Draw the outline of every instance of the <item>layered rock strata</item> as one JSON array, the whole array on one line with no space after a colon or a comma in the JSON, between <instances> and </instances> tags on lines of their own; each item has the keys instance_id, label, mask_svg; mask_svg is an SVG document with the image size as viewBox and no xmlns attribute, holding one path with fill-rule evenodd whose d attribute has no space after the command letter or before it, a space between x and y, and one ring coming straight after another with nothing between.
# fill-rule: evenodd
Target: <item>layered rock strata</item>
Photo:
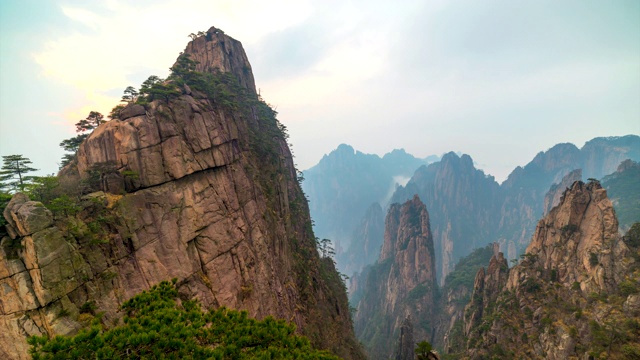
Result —
<instances>
[{"instance_id":1,"label":"layered rock strata","mask_svg":"<svg viewBox=\"0 0 640 360\"><path fill-rule=\"evenodd\" d=\"M368 271L367 278L362 297L358 304L354 325L359 338L367 348L370 357L374 359L385 359L393 354L394 343L393 339L397 339L404 320L408 317L412 318L414 340L425 340L430 334L434 303L434 291L436 286L433 241L429 223L429 215L425 206L417 196L402 205L396 204L391 205L385 221L385 237L378 262Z\"/></svg>"},{"instance_id":2,"label":"layered rock strata","mask_svg":"<svg viewBox=\"0 0 640 360\"><path fill-rule=\"evenodd\" d=\"M502 357L558 359L595 357L623 358L640 354L639 337L640 312L633 304L639 303L637 294L640 290L640 270L637 249L631 251L618 232L618 224L612 204L605 191L596 180L587 184L578 181L565 191L558 206L552 209L546 217L540 220L527 251L519 263L507 272L501 257L493 258L486 273L483 269L478 272L471 301L465 312L464 327L468 340L464 358L477 359L494 356ZM627 238L632 243L639 243L638 234Z\"/></svg>"},{"instance_id":3,"label":"layered rock strata","mask_svg":"<svg viewBox=\"0 0 640 360\"><path fill-rule=\"evenodd\" d=\"M77 163L64 170L60 176L70 181L98 176L103 191L84 198L80 214L53 220L49 211L20 195L15 196L5 211L11 237L3 239L0 261L0 354L9 359L27 358L26 335L72 334L85 324L87 307L104 313L103 320L107 326L117 324L122 315L117 309L125 300L163 280L176 278L181 297L199 299L205 307L225 306L248 311L250 316L262 318L269 315L290 321L318 347L328 349L345 358L361 358L361 353L353 335L346 295L333 266L318 259L307 205L299 185L289 149L272 110L258 100L249 63L239 42L213 28L188 44L185 54L198 61L197 70L216 73L232 73L244 92L247 103L225 103L185 85L178 96L149 103L143 106L131 104L122 111L120 119L107 122L96 129L80 147Z\"/></svg>"}]
</instances>

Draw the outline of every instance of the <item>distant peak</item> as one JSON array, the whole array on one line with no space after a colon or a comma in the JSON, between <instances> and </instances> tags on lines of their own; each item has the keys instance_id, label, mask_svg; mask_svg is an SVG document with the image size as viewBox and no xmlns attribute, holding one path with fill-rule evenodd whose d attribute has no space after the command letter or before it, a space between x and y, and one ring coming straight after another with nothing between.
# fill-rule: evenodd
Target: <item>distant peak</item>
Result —
<instances>
[{"instance_id":1,"label":"distant peak","mask_svg":"<svg viewBox=\"0 0 640 360\"><path fill-rule=\"evenodd\" d=\"M353 147L347 144L343 144L345 143L341 144L332 152L355 154L355 151Z\"/></svg>"}]
</instances>

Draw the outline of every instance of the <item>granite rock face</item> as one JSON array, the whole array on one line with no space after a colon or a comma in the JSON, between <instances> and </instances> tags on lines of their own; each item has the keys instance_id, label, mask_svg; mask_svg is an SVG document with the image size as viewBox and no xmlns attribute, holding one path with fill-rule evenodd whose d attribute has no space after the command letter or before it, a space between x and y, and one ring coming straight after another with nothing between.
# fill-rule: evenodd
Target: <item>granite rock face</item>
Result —
<instances>
[{"instance_id":1,"label":"granite rock face","mask_svg":"<svg viewBox=\"0 0 640 360\"><path fill-rule=\"evenodd\" d=\"M240 85L255 94L256 90L252 69L242 45L240 42L224 34L222 30L212 27L203 36L199 36L189 42L183 54L188 54L192 60L196 61L196 71L206 73L222 72L223 73L231 73L237 78Z\"/></svg>"},{"instance_id":2,"label":"granite rock face","mask_svg":"<svg viewBox=\"0 0 640 360\"><path fill-rule=\"evenodd\" d=\"M548 214L551 210L559 204L562 196L569 187L571 187L574 182L582 180L582 169L577 169L570 172L562 178L561 182L551 186L551 187L545 196L543 208L544 210L544 215Z\"/></svg>"},{"instance_id":3,"label":"granite rock face","mask_svg":"<svg viewBox=\"0 0 640 360\"><path fill-rule=\"evenodd\" d=\"M564 192L559 204L540 220L530 244L518 265L508 270L506 262L502 256L492 258L488 270L481 269L477 274L471 301L465 310L464 329L468 339L463 358L478 359L493 355L521 358L539 358L552 359L585 358L591 354L599 357L623 358L640 350L637 346L639 315L635 308L640 277L637 249L632 252L618 232L618 224L612 204L605 191L596 180L586 184L578 180Z\"/></svg>"},{"instance_id":4,"label":"granite rock face","mask_svg":"<svg viewBox=\"0 0 640 360\"><path fill-rule=\"evenodd\" d=\"M413 336L413 326L410 317L407 317L402 323L399 334L394 360L413 360L415 357L414 349L415 347L415 342Z\"/></svg>"},{"instance_id":5,"label":"granite rock face","mask_svg":"<svg viewBox=\"0 0 640 360\"><path fill-rule=\"evenodd\" d=\"M536 257L536 263L547 269L556 270L556 281L567 284L580 283L582 291L586 295L592 292L614 291L618 283L623 279L629 267L621 260L628 256L629 250L618 234L618 223L613 206L605 191L598 182L584 183L575 181L570 190L565 192L562 205L555 208L543 219L539 222L531 242L527 249L526 253Z\"/></svg>"},{"instance_id":6,"label":"granite rock face","mask_svg":"<svg viewBox=\"0 0 640 360\"><path fill-rule=\"evenodd\" d=\"M176 278L180 296L199 299L206 308L224 306L248 311L250 316L261 318L269 315L292 322L302 334L308 335L315 346L327 349L345 358L362 358L353 334L346 295L342 287L331 282L336 269L324 266L316 251L307 205L299 185L291 154L273 113L257 101L251 68L240 43L213 28L190 43L184 52L199 62L197 70L211 72L231 72L254 101L228 106L185 86L181 95L167 100L157 100L143 106L131 104L124 109L120 120L112 120L98 127L79 148L77 161L59 174L65 179L87 179L98 176L101 191L84 197L82 210L78 215L52 222L52 214L39 203L30 201L22 194L16 195L5 212L12 238L3 238L0 253L0 356L11 359L28 358L26 336L36 334L72 334L83 326L82 305L91 304L104 313L103 321L108 325L116 324L122 315L117 308L127 299L161 281Z\"/></svg>"},{"instance_id":7,"label":"granite rock face","mask_svg":"<svg viewBox=\"0 0 640 360\"><path fill-rule=\"evenodd\" d=\"M472 158L467 154L460 156L451 152L444 155L440 161L418 169L405 187L399 187L393 195L392 202L403 202L417 194L425 203L430 212L430 221L434 239L436 268L439 284L443 284L446 277L454 268L455 264L460 258L469 254L471 250L487 245L495 240L499 221L501 199L500 186L492 176L488 176L474 167Z\"/></svg>"},{"instance_id":8,"label":"granite rock face","mask_svg":"<svg viewBox=\"0 0 640 360\"><path fill-rule=\"evenodd\" d=\"M434 306L434 291L436 287L433 241L429 223L429 215L425 206L417 196L401 205L397 204L391 205L385 221L385 237L378 262L368 271L362 297L358 303L354 325L359 338L364 344L372 359L385 359L394 354L394 339L397 339L404 320L409 317L419 325L413 327L414 340L425 340L430 333Z\"/></svg>"}]
</instances>

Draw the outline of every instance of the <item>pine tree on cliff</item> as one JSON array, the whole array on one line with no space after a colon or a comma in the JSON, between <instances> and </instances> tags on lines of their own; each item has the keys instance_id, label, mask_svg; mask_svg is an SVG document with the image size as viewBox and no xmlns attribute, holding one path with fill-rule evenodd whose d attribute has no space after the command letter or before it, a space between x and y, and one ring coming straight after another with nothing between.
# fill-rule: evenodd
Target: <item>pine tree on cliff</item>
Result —
<instances>
[{"instance_id":1,"label":"pine tree on cliff","mask_svg":"<svg viewBox=\"0 0 640 360\"><path fill-rule=\"evenodd\" d=\"M80 145L89 135L93 131L100 125L106 122L103 115L99 112L95 111L90 111L89 115L86 118L79 121L75 124L77 136L62 141L59 146L69 153L64 155L59 168L62 168L75 159L77 151Z\"/></svg>"}]
</instances>

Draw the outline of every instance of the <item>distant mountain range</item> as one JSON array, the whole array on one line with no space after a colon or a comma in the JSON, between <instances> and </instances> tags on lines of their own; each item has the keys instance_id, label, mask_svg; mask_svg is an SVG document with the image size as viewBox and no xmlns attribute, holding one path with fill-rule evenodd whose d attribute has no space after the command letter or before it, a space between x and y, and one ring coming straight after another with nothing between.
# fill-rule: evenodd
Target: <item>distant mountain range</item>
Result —
<instances>
[{"instance_id":1,"label":"distant mountain range","mask_svg":"<svg viewBox=\"0 0 640 360\"><path fill-rule=\"evenodd\" d=\"M345 251L351 241L353 233L368 209L374 202L385 206L393 194L396 185L406 183L418 167L439 160L438 156L431 156L424 159L417 158L400 149L394 150L381 157L356 151L350 145L342 144L321 159L319 163L303 173L305 179L301 185L309 200L309 206L315 222L314 231L317 237L331 239L334 243L338 254Z\"/></svg>"},{"instance_id":2,"label":"distant mountain range","mask_svg":"<svg viewBox=\"0 0 640 360\"><path fill-rule=\"evenodd\" d=\"M439 161L429 164L401 150L396 150L382 157L357 152L347 145L342 145L321 160L319 164L305 172L303 189L308 197L317 236L335 240L338 268L349 275L359 271L377 256L375 244L382 244L382 216L371 217L371 206L377 202L383 210L393 203L402 203L418 194L430 213L436 258L436 273L440 284L458 260L475 249L497 241L508 259L514 259L526 248L535 228L536 221L559 201L559 195L575 180L602 179L605 188L615 193L615 188L621 184L637 188L632 179L614 181L615 176L603 179L618 170L618 166L625 160L640 161L640 137L632 135L617 137L606 137L591 139L581 149L570 143L558 144L546 151L538 153L530 163L515 169L501 185L493 177L476 169L471 156L446 153ZM621 211L622 228L629 227L637 215L624 215L633 209L634 195L614 202L617 210ZM633 176L633 166L629 166L624 178ZM412 175L405 184L406 177Z\"/></svg>"}]
</instances>

